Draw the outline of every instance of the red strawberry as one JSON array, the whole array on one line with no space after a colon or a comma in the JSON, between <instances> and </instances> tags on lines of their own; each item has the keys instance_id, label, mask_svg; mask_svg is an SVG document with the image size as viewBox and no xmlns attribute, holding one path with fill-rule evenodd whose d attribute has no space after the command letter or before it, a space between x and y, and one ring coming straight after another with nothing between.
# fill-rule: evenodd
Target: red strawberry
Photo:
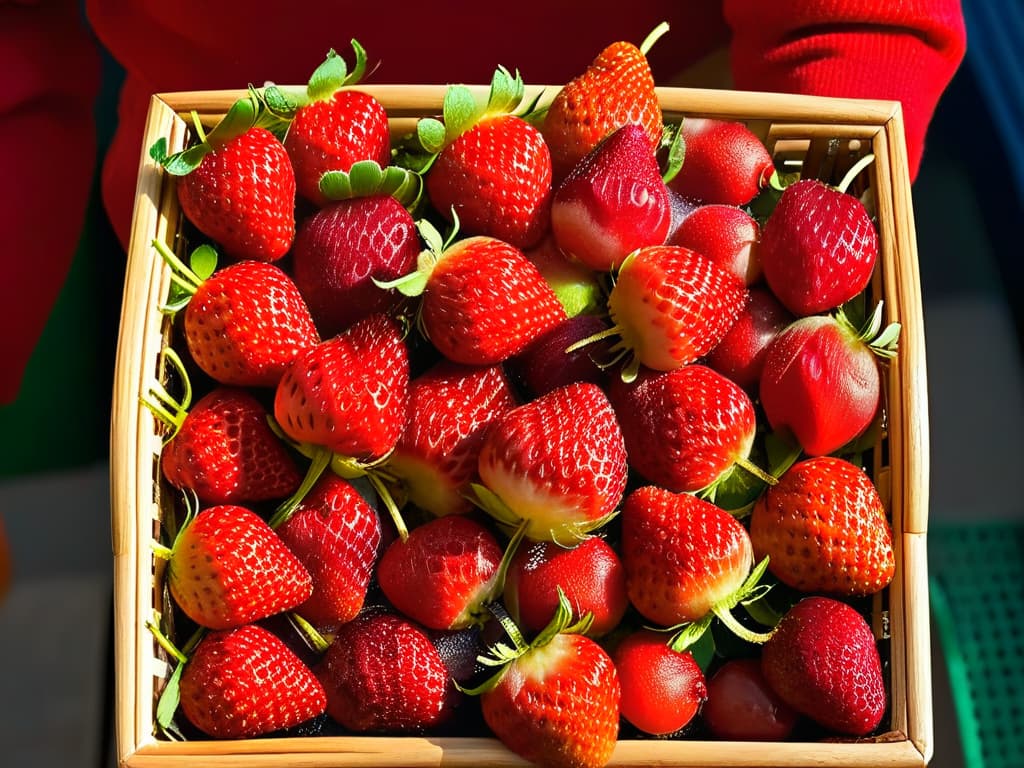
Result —
<instances>
[{"instance_id":1,"label":"red strawberry","mask_svg":"<svg viewBox=\"0 0 1024 768\"><path fill-rule=\"evenodd\" d=\"M826 597L812 596L801 600L786 613L762 651L761 667L765 678L774 691L791 707L831 731L854 736L866 736L880 724L887 705L885 687L880 660L874 636L864 617L848 604Z\"/></svg>"},{"instance_id":2,"label":"red strawberry","mask_svg":"<svg viewBox=\"0 0 1024 768\"><path fill-rule=\"evenodd\" d=\"M594 270L609 271L618 267L629 253L643 246L663 244L668 233L671 216L668 192L648 136L639 124L629 123L612 132L577 164L556 190L551 206L551 230L559 248L570 257Z\"/></svg>"},{"instance_id":3,"label":"red strawberry","mask_svg":"<svg viewBox=\"0 0 1024 768\"><path fill-rule=\"evenodd\" d=\"M408 407L409 359L401 330L395 321L382 314L374 314L356 323L344 332L302 352L287 369L276 390L274 414L283 431L295 441L321 447L334 453L364 461L371 461L384 457L395 445L405 427Z\"/></svg>"},{"instance_id":4,"label":"red strawberry","mask_svg":"<svg viewBox=\"0 0 1024 768\"><path fill-rule=\"evenodd\" d=\"M768 185L775 171L772 159L763 142L742 122L695 117L685 117L679 127L685 146L685 155L679 171L669 182L670 187L685 197L703 202L736 206L745 205Z\"/></svg>"},{"instance_id":5,"label":"red strawberry","mask_svg":"<svg viewBox=\"0 0 1024 768\"><path fill-rule=\"evenodd\" d=\"M784 741L791 735L800 718L799 714L788 705L773 691L764 678L759 658L734 658L726 661L707 681L707 698L701 710L701 718L711 735L718 739L735 741Z\"/></svg>"},{"instance_id":6,"label":"red strawberry","mask_svg":"<svg viewBox=\"0 0 1024 768\"><path fill-rule=\"evenodd\" d=\"M757 251L760 234L760 227L755 219L743 209L732 205L710 204L700 206L687 216L667 241L671 245L681 246L697 252L736 275L749 287L759 282L762 276L762 270Z\"/></svg>"},{"instance_id":7,"label":"red strawberry","mask_svg":"<svg viewBox=\"0 0 1024 768\"><path fill-rule=\"evenodd\" d=\"M390 195L378 193L330 203L300 224L292 252L294 281L307 303L323 339L333 336L369 314L390 311L402 299L401 295L382 288L374 282L392 280L409 272L415 265L420 246L413 218L400 202Z\"/></svg>"},{"instance_id":8,"label":"red strawberry","mask_svg":"<svg viewBox=\"0 0 1024 768\"><path fill-rule=\"evenodd\" d=\"M526 632L537 633L549 624L559 604L559 587L563 591L572 608L573 621L579 621L589 613L594 617L585 634L595 638L604 636L617 627L629 605L625 584L625 572L617 552L605 539L598 536L589 536L570 549L553 542L528 542L520 546L510 563L505 580L503 602L516 623Z\"/></svg>"},{"instance_id":9,"label":"red strawberry","mask_svg":"<svg viewBox=\"0 0 1024 768\"><path fill-rule=\"evenodd\" d=\"M412 380L409 390L409 417L404 431L387 461L386 472L395 477L410 503L436 516L465 513L473 508L466 496L470 489L470 483L477 479L478 457L487 426L496 418L517 404L506 376L500 366L467 366L442 360Z\"/></svg>"},{"instance_id":10,"label":"red strawberry","mask_svg":"<svg viewBox=\"0 0 1024 768\"><path fill-rule=\"evenodd\" d=\"M707 686L703 672L689 651L672 650L664 633L639 628L622 639L611 654L620 680L622 693L620 709L623 717L641 731L654 735L670 735L679 731L691 722L707 697Z\"/></svg>"},{"instance_id":11,"label":"red strawberry","mask_svg":"<svg viewBox=\"0 0 1024 768\"><path fill-rule=\"evenodd\" d=\"M769 424L779 433L793 437L807 455L825 455L838 450L864 432L874 419L880 405L881 381L877 356L890 357L894 355L899 326L893 323L880 333L882 307L880 303L871 319L859 333L840 311L836 316L812 316L796 320L781 331L766 349L759 389L761 402Z\"/></svg>"},{"instance_id":12,"label":"red strawberry","mask_svg":"<svg viewBox=\"0 0 1024 768\"><path fill-rule=\"evenodd\" d=\"M277 636L257 625L246 625L237 628L209 633L198 643L183 669L180 681L180 706L187 719L202 732L214 738L229 739L253 737L296 726L317 717L325 711L326 699L323 687L310 670Z\"/></svg>"},{"instance_id":13,"label":"red strawberry","mask_svg":"<svg viewBox=\"0 0 1024 768\"><path fill-rule=\"evenodd\" d=\"M436 230L428 222L420 222L420 230L429 247L420 257L417 271L384 285L396 288L407 296L422 295L419 312L422 330L440 353L450 360L467 365L490 365L501 362L516 354L566 316L561 304L536 267L521 251L508 243L491 237L478 236L462 239L445 246Z\"/></svg>"},{"instance_id":14,"label":"red strawberry","mask_svg":"<svg viewBox=\"0 0 1024 768\"><path fill-rule=\"evenodd\" d=\"M613 42L600 52L583 73L574 78L557 92L548 109L541 128L550 150L556 180L563 179L607 134L628 123L636 123L643 127L653 153L658 147L662 137L662 111L655 90L655 84L646 55L658 38L668 30L668 24L660 24L639 47L626 41Z\"/></svg>"},{"instance_id":15,"label":"red strawberry","mask_svg":"<svg viewBox=\"0 0 1024 768\"><path fill-rule=\"evenodd\" d=\"M803 179L786 187L764 226L758 251L767 284L780 300L796 316L806 316L831 310L860 294L869 284L877 260L879 247L877 230L863 204L854 195L812 179Z\"/></svg>"},{"instance_id":16,"label":"red strawberry","mask_svg":"<svg viewBox=\"0 0 1024 768\"><path fill-rule=\"evenodd\" d=\"M487 103L480 106L469 89L460 85L450 86L444 100L443 123L433 118L422 118L417 127L417 137L427 152L436 154L425 173L426 191L433 207L450 221L457 219L463 232L501 239L520 249L528 248L539 242L549 228L552 181L551 155L540 131L516 111L525 93L522 78L500 67L494 74Z\"/></svg>"},{"instance_id":17,"label":"red strawberry","mask_svg":"<svg viewBox=\"0 0 1024 768\"><path fill-rule=\"evenodd\" d=\"M559 609L549 625L527 646L517 628L513 628L514 648L508 648L499 657L505 663L493 678L469 693L479 693L485 723L508 749L530 762L552 768L600 768L607 764L615 747L619 728L620 685L614 664L606 651L596 641L578 632L588 623L569 626L571 610L563 595Z\"/></svg>"},{"instance_id":18,"label":"red strawberry","mask_svg":"<svg viewBox=\"0 0 1024 768\"><path fill-rule=\"evenodd\" d=\"M284 498L296 490L302 479L295 461L268 424L268 412L261 402L247 390L234 387L216 387L179 416L180 420L172 437L162 448L161 469L166 480L176 488L193 490L201 502L211 505L231 503L238 504Z\"/></svg>"},{"instance_id":19,"label":"red strawberry","mask_svg":"<svg viewBox=\"0 0 1024 768\"><path fill-rule=\"evenodd\" d=\"M168 557L167 583L172 596L185 614L199 625L213 629L227 629L250 623L296 607L308 598L313 588L308 571L264 520L247 508L235 505L219 505L202 509L179 532L170 550L159 549L158 554Z\"/></svg>"},{"instance_id":20,"label":"red strawberry","mask_svg":"<svg viewBox=\"0 0 1024 768\"><path fill-rule=\"evenodd\" d=\"M431 641L422 630L407 620L389 613L367 613L342 626L324 656L316 671L327 693L327 711L330 717L349 730L357 732L418 732L449 720L458 698L446 666Z\"/></svg>"},{"instance_id":21,"label":"red strawberry","mask_svg":"<svg viewBox=\"0 0 1024 768\"><path fill-rule=\"evenodd\" d=\"M483 486L476 487L479 503L500 522L513 527L525 526L525 536L533 540L550 540L570 544L606 522L622 498L627 478L626 454L621 431L610 403L602 389L593 383L578 382L557 389L509 411L494 421L488 430L479 457L479 472Z\"/></svg>"},{"instance_id":22,"label":"red strawberry","mask_svg":"<svg viewBox=\"0 0 1024 768\"><path fill-rule=\"evenodd\" d=\"M674 647L684 649L704 631L715 615L738 635L753 642L763 642L766 636L741 627L730 611L739 601L748 598L760 574L759 568L752 571L753 551L748 532L735 517L711 503L687 493L677 494L656 486L641 486L627 496L622 509L622 558L627 574L627 588L632 604L648 620L665 627L691 623L688 642L674 642Z\"/></svg>"},{"instance_id":23,"label":"red strawberry","mask_svg":"<svg viewBox=\"0 0 1024 768\"><path fill-rule=\"evenodd\" d=\"M329 199L320 191L320 177L327 171L348 171L356 161L371 160L382 166L389 164L391 145L388 119L385 109L375 97L367 93L349 88L360 80L366 68L365 50L353 39L356 68L349 74L345 61L332 50L310 79L305 99L292 116L284 144L294 168L298 193L318 206L324 206Z\"/></svg>"},{"instance_id":24,"label":"red strawberry","mask_svg":"<svg viewBox=\"0 0 1024 768\"><path fill-rule=\"evenodd\" d=\"M891 531L884 505L872 480L862 469L845 459L823 456L800 461L788 469L756 502L750 520L750 533L756 557L769 556L769 570L781 581L801 591L853 596L874 594L888 585L894 576L895 564Z\"/></svg>"},{"instance_id":25,"label":"red strawberry","mask_svg":"<svg viewBox=\"0 0 1024 768\"><path fill-rule=\"evenodd\" d=\"M332 629L353 619L363 607L377 561L382 537L381 521L377 513L349 482L329 472L323 475L292 512L274 530L310 573L313 586L311 596L295 609L304 619L321 628Z\"/></svg>"},{"instance_id":26,"label":"red strawberry","mask_svg":"<svg viewBox=\"0 0 1024 768\"><path fill-rule=\"evenodd\" d=\"M602 385L606 377L600 363L601 355L607 351L607 344L592 345L569 352L565 351L574 343L606 330L607 324L603 319L595 315L578 315L567 318L543 334L520 353L509 360L506 365L529 394L535 397L574 382L585 381Z\"/></svg>"},{"instance_id":27,"label":"red strawberry","mask_svg":"<svg viewBox=\"0 0 1024 768\"><path fill-rule=\"evenodd\" d=\"M413 529L407 539L394 541L383 554L377 570L377 576L383 593L399 612L429 629L461 629L483 622L487 604L493 598L503 551L492 533L477 521L467 516L454 515L431 520Z\"/></svg>"},{"instance_id":28,"label":"red strawberry","mask_svg":"<svg viewBox=\"0 0 1024 768\"><path fill-rule=\"evenodd\" d=\"M757 393L764 364L767 348L777 335L795 319L782 305L768 289L756 286L749 289L750 300L732 327L721 340L705 357L705 364L734 381L749 393Z\"/></svg>"},{"instance_id":29,"label":"red strawberry","mask_svg":"<svg viewBox=\"0 0 1024 768\"><path fill-rule=\"evenodd\" d=\"M665 373L643 369L634 381L627 383L613 379L609 389L609 395L622 429L630 466L651 482L676 492L709 490L739 465L750 467L749 457L756 432L756 414L750 397L735 383L708 367L694 363Z\"/></svg>"}]
</instances>

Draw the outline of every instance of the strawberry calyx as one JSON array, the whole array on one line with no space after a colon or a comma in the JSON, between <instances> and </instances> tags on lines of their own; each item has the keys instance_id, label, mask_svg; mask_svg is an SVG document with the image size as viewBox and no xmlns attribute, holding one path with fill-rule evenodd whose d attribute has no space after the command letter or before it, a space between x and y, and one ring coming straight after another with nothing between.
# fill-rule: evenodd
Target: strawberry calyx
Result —
<instances>
[{"instance_id":1,"label":"strawberry calyx","mask_svg":"<svg viewBox=\"0 0 1024 768\"><path fill-rule=\"evenodd\" d=\"M171 269L170 277L171 284L165 304L161 305L160 311L171 316L185 307L200 285L213 274L217 267L218 255L213 245L203 244L194 249L190 255L190 260L188 266L177 256L163 240L154 237L152 244L163 260Z\"/></svg>"},{"instance_id":2,"label":"strawberry calyx","mask_svg":"<svg viewBox=\"0 0 1024 768\"><path fill-rule=\"evenodd\" d=\"M207 632L207 628L199 627L181 649L177 648L160 627L159 613L154 618L146 620L145 625L161 648L176 662L172 673L167 680L161 693L156 708L156 722L163 732L173 739L185 740L173 721L180 702L180 681L183 671L189 660L191 654Z\"/></svg>"},{"instance_id":3,"label":"strawberry calyx","mask_svg":"<svg viewBox=\"0 0 1024 768\"><path fill-rule=\"evenodd\" d=\"M177 352L171 346L165 346L161 352L160 369L164 369L166 362L170 362L174 370L182 382L183 392L180 401L171 395L160 380L154 381L146 395L140 397L140 402L161 422L170 430L162 439L162 444L166 445L178 434L191 406L193 394L191 383L183 362Z\"/></svg>"},{"instance_id":4,"label":"strawberry calyx","mask_svg":"<svg viewBox=\"0 0 1024 768\"><path fill-rule=\"evenodd\" d=\"M356 198L383 195L394 197L407 210L413 210L421 199L423 190L422 177L419 173L402 167L391 165L382 168L376 161L367 159L354 162L348 171L333 170L325 172L320 178L319 187L322 194L330 201L338 201Z\"/></svg>"},{"instance_id":5,"label":"strawberry calyx","mask_svg":"<svg viewBox=\"0 0 1024 768\"><path fill-rule=\"evenodd\" d=\"M847 308L843 306L836 309L833 316L843 331L849 335L851 339L864 344L876 355L884 359L893 359L898 353L898 341L901 330L901 324L897 322L892 322L883 327L883 301L878 301L871 315L862 326L858 328L851 319Z\"/></svg>"},{"instance_id":6,"label":"strawberry calyx","mask_svg":"<svg viewBox=\"0 0 1024 768\"><path fill-rule=\"evenodd\" d=\"M386 290L395 289L406 297L419 297L424 291L432 273L438 262L457 237L459 223L457 214L453 208L452 213L454 222L451 232L445 238L429 220L421 219L416 221L416 227L426 246L417 257L417 265L415 270L392 281L381 281L373 278L374 285Z\"/></svg>"}]
</instances>

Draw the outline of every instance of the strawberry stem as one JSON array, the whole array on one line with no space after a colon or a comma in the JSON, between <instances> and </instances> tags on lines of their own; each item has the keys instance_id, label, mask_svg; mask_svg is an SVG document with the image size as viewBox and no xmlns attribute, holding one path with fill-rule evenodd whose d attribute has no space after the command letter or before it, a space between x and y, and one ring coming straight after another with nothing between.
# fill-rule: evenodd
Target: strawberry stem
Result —
<instances>
[{"instance_id":1,"label":"strawberry stem","mask_svg":"<svg viewBox=\"0 0 1024 768\"><path fill-rule=\"evenodd\" d=\"M150 542L150 547L156 557L165 560L169 560L172 555L172 549L157 541L154 540Z\"/></svg>"},{"instance_id":2,"label":"strawberry stem","mask_svg":"<svg viewBox=\"0 0 1024 768\"><path fill-rule=\"evenodd\" d=\"M764 470L746 457L739 457L735 460L735 464L769 485L774 485L778 483L778 479Z\"/></svg>"},{"instance_id":3,"label":"strawberry stem","mask_svg":"<svg viewBox=\"0 0 1024 768\"><path fill-rule=\"evenodd\" d=\"M410 535L400 510L393 497L383 480L377 473L371 471L366 473L366 477L389 513L393 521L401 541L406 541Z\"/></svg>"},{"instance_id":4,"label":"strawberry stem","mask_svg":"<svg viewBox=\"0 0 1024 768\"><path fill-rule=\"evenodd\" d=\"M189 295L194 294L199 286L203 281L193 270L182 262L166 243L158 238L154 238L151 243L171 269L171 280Z\"/></svg>"},{"instance_id":5,"label":"strawberry stem","mask_svg":"<svg viewBox=\"0 0 1024 768\"><path fill-rule=\"evenodd\" d=\"M315 485L329 464L333 455L331 451L324 448L317 448L312 455L310 464L301 484L294 494L283 502L277 509L268 523L270 527L275 529L289 520L304 499Z\"/></svg>"},{"instance_id":6,"label":"strawberry stem","mask_svg":"<svg viewBox=\"0 0 1024 768\"><path fill-rule=\"evenodd\" d=\"M639 50L646 56L654 45L669 29L669 23L663 21L651 31L640 45Z\"/></svg>"},{"instance_id":7,"label":"strawberry stem","mask_svg":"<svg viewBox=\"0 0 1024 768\"><path fill-rule=\"evenodd\" d=\"M845 193L853 181L862 170L874 161L874 154L867 154L856 162L847 172L837 187L838 191Z\"/></svg>"},{"instance_id":8,"label":"strawberry stem","mask_svg":"<svg viewBox=\"0 0 1024 768\"><path fill-rule=\"evenodd\" d=\"M734 634L745 641L756 644L764 644L772 635L774 631L762 632L756 632L742 625L735 617L728 606L720 605L716 605L712 610L715 616Z\"/></svg>"},{"instance_id":9,"label":"strawberry stem","mask_svg":"<svg viewBox=\"0 0 1024 768\"><path fill-rule=\"evenodd\" d=\"M323 654L330 647L330 642L311 624L307 620L297 613L293 612L289 612L287 616L289 621L300 635L309 648L319 654Z\"/></svg>"}]
</instances>

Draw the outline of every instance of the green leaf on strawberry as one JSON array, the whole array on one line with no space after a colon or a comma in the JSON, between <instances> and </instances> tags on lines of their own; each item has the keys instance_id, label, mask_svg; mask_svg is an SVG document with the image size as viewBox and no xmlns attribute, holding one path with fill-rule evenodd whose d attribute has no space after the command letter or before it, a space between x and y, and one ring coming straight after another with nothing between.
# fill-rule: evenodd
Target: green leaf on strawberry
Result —
<instances>
[{"instance_id":1,"label":"green leaf on strawberry","mask_svg":"<svg viewBox=\"0 0 1024 768\"><path fill-rule=\"evenodd\" d=\"M423 185L421 176L412 170L392 165L382 168L375 160L362 160L354 163L347 172L338 170L328 171L320 177L319 189L328 200L335 201L374 195L391 195L404 207L410 210L416 207L422 196Z\"/></svg>"}]
</instances>

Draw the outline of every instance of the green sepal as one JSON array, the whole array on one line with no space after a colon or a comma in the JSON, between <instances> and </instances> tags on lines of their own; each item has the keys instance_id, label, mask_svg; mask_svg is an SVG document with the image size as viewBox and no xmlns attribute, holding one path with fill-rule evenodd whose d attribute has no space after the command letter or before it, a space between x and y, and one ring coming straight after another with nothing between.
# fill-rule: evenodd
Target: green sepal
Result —
<instances>
[{"instance_id":1,"label":"green sepal","mask_svg":"<svg viewBox=\"0 0 1024 768\"><path fill-rule=\"evenodd\" d=\"M774 476L779 478L802 456L802 449L797 445L774 432L770 432L765 435L764 444L768 466L768 471Z\"/></svg>"},{"instance_id":2,"label":"green sepal","mask_svg":"<svg viewBox=\"0 0 1024 768\"><path fill-rule=\"evenodd\" d=\"M218 254L215 248L209 244L201 244L193 250L190 256L190 266L193 273L203 281L211 277L217 268L218 258Z\"/></svg>"},{"instance_id":3,"label":"green sepal","mask_svg":"<svg viewBox=\"0 0 1024 768\"><path fill-rule=\"evenodd\" d=\"M159 698L156 709L156 723L164 730L174 727L173 723L180 701L180 680L186 663L178 661Z\"/></svg>"},{"instance_id":4,"label":"green sepal","mask_svg":"<svg viewBox=\"0 0 1024 768\"><path fill-rule=\"evenodd\" d=\"M472 92L465 85L452 85L446 91L443 103L443 117L445 132L445 139L442 148L471 127L482 112Z\"/></svg>"},{"instance_id":5,"label":"green sepal","mask_svg":"<svg viewBox=\"0 0 1024 768\"><path fill-rule=\"evenodd\" d=\"M422 177L417 173L408 169L392 165L382 168L375 160L362 160L353 164L348 171L329 171L320 176L319 189L328 200L341 200L374 195L388 195L393 197L407 209L414 207L422 195Z\"/></svg>"},{"instance_id":6,"label":"green sepal","mask_svg":"<svg viewBox=\"0 0 1024 768\"><path fill-rule=\"evenodd\" d=\"M689 649L697 643L705 634L710 626L714 616L710 611L709 613L697 621L688 623L681 626L678 632L673 636L669 642L669 646L673 651L681 652Z\"/></svg>"},{"instance_id":7,"label":"green sepal","mask_svg":"<svg viewBox=\"0 0 1024 768\"><path fill-rule=\"evenodd\" d=\"M686 151L686 144L680 123L673 125L666 125L663 130L661 146L667 148L666 162L662 177L666 184L676 177L684 162Z\"/></svg>"},{"instance_id":8,"label":"green sepal","mask_svg":"<svg viewBox=\"0 0 1024 768\"><path fill-rule=\"evenodd\" d=\"M333 49L329 50L324 61L314 71L308 82L306 91L309 102L320 101L331 98L339 89L359 82L365 73L367 62L366 52L356 39L352 39L350 43L355 55L355 68L349 73L345 60Z\"/></svg>"}]
</instances>

